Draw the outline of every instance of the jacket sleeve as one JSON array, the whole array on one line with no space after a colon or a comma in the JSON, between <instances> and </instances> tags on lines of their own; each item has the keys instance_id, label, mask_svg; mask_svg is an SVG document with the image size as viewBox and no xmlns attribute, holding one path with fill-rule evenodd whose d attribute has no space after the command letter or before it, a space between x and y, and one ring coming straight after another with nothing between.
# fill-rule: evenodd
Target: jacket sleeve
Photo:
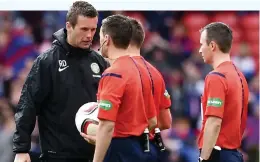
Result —
<instances>
[{"instance_id":1,"label":"jacket sleeve","mask_svg":"<svg viewBox=\"0 0 260 162\"><path fill-rule=\"evenodd\" d=\"M46 59L43 54L36 58L24 84L18 104L16 110L15 118L16 128L13 138L13 151L16 153L29 153L31 146L31 134L35 126L36 118L38 111L39 113L41 103L42 103L48 94L51 88L51 74L49 68L50 67Z\"/></svg>"}]
</instances>

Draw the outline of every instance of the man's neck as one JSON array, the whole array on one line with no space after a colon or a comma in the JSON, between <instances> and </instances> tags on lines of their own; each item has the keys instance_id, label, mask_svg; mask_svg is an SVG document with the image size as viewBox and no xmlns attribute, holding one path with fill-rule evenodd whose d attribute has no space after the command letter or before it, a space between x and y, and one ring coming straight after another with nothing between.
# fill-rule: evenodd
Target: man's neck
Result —
<instances>
[{"instance_id":1,"label":"man's neck","mask_svg":"<svg viewBox=\"0 0 260 162\"><path fill-rule=\"evenodd\" d=\"M140 56L141 55L140 52L140 48L135 47L130 45L127 50L130 56Z\"/></svg>"},{"instance_id":2,"label":"man's neck","mask_svg":"<svg viewBox=\"0 0 260 162\"><path fill-rule=\"evenodd\" d=\"M212 64L212 67L215 69L222 63L224 62L231 61L229 53L220 53L216 54L214 59L212 60L214 60Z\"/></svg>"},{"instance_id":3,"label":"man's neck","mask_svg":"<svg viewBox=\"0 0 260 162\"><path fill-rule=\"evenodd\" d=\"M113 50L112 48L108 54L108 59L111 61L109 61L112 65L114 62L114 61L120 57L125 56L129 56L129 52L127 50L123 49L113 48Z\"/></svg>"}]
</instances>

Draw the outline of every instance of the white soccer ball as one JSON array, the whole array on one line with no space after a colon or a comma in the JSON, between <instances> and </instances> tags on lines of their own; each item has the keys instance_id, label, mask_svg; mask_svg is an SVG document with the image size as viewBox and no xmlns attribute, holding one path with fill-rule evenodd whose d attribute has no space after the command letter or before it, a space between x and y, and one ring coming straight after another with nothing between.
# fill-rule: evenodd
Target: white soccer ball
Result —
<instances>
[{"instance_id":1,"label":"white soccer ball","mask_svg":"<svg viewBox=\"0 0 260 162\"><path fill-rule=\"evenodd\" d=\"M96 102L90 102L81 106L76 114L75 118L75 122L77 129L79 132L83 132L84 124L88 121L97 125L98 125L99 121L98 117L97 119L98 113L98 103ZM87 130L88 132L92 130ZM86 134L90 134L92 133L88 133ZM85 131L84 133L86 133Z\"/></svg>"}]
</instances>

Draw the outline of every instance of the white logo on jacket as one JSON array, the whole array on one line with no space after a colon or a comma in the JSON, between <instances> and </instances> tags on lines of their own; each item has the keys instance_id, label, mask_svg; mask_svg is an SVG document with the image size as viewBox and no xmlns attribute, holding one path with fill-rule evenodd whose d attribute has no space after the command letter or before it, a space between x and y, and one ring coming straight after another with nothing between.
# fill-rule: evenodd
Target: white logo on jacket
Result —
<instances>
[{"instance_id":1,"label":"white logo on jacket","mask_svg":"<svg viewBox=\"0 0 260 162\"><path fill-rule=\"evenodd\" d=\"M67 64L66 60L59 60L59 67L58 71L61 72L68 68L70 66L67 66Z\"/></svg>"},{"instance_id":2,"label":"white logo on jacket","mask_svg":"<svg viewBox=\"0 0 260 162\"><path fill-rule=\"evenodd\" d=\"M92 63L90 66L92 71L97 74L100 72L100 69L98 64L96 63Z\"/></svg>"}]
</instances>

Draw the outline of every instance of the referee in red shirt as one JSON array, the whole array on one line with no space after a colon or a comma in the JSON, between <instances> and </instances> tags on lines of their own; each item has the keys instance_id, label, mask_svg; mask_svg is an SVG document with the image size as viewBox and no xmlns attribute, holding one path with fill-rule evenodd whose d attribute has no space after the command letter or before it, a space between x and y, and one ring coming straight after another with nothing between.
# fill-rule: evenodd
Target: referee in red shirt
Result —
<instances>
[{"instance_id":1,"label":"referee in red shirt","mask_svg":"<svg viewBox=\"0 0 260 162\"><path fill-rule=\"evenodd\" d=\"M166 88L164 80L161 74L155 67L145 60L144 59L141 55L141 48L143 44L143 42L145 38L145 33L142 24L134 18L128 17L129 18L132 25L132 30L133 30L132 34L132 38L130 44L128 48L129 55L133 57L138 59L142 59L147 66L148 71L151 79L152 89L152 90L154 97L154 103L156 108L157 116L158 128L161 130L169 129L171 127L172 121L171 112L170 114L171 101L170 96ZM155 132L151 131L151 135ZM152 86L156 85L156 88Z\"/></svg>"},{"instance_id":2,"label":"referee in red shirt","mask_svg":"<svg viewBox=\"0 0 260 162\"><path fill-rule=\"evenodd\" d=\"M144 130L149 126L149 119L153 118L157 116L152 90L152 86L149 73L147 66L141 57L131 57L127 49L130 43L132 36L132 26L129 19L127 17L120 15L114 15L108 17L102 21L102 26L100 30L100 34L101 52L103 56L112 60L111 67L106 70L103 74L100 82L97 96L99 104L99 112L98 117L100 121L96 141L96 146L94 158L94 162L121 162L154 162L158 161L157 152L156 148L149 144L150 152L144 152L145 148L144 140L149 142L149 138L143 139ZM148 131L145 137L148 137Z\"/></svg>"},{"instance_id":3,"label":"referee in red shirt","mask_svg":"<svg viewBox=\"0 0 260 162\"><path fill-rule=\"evenodd\" d=\"M232 43L232 31L225 23L215 22L204 27L201 31L201 35L200 42L201 46L199 51L203 58L205 63L210 64L214 70L207 75L205 81L204 93L201 99L202 101L202 129L198 140L199 148L202 150L198 161L207 162L243 162L242 154L237 150L240 147L242 138L246 125L248 106L248 97L249 93L247 81L241 71L234 65L230 59L230 51ZM212 148L215 146L220 146L221 151Z\"/></svg>"}]
</instances>

